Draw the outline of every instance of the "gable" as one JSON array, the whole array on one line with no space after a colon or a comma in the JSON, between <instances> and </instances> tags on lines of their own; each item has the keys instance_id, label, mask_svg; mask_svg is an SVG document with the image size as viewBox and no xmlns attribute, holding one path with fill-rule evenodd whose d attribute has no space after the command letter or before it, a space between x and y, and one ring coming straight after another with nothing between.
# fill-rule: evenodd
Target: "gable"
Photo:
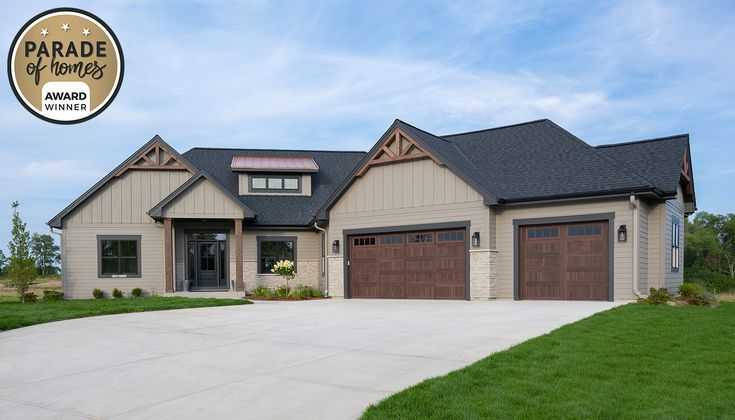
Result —
<instances>
[{"instance_id":1,"label":"gable","mask_svg":"<svg viewBox=\"0 0 735 420\"><path fill-rule=\"evenodd\" d=\"M120 176L130 170L184 170L189 171L192 175L196 172L189 164L172 151L168 146L159 140L154 142L146 149L131 159L129 163L117 171L116 176Z\"/></svg>"},{"instance_id":2,"label":"gable","mask_svg":"<svg viewBox=\"0 0 735 420\"><path fill-rule=\"evenodd\" d=\"M153 207L147 214L156 219L171 218L208 219L233 219L254 218L254 213L231 193L225 189L217 182L204 172L199 172L167 197Z\"/></svg>"},{"instance_id":3,"label":"gable","mask_svg":"<svg viewBox=\"0 0 735 420\"><path fill-rule=\"evenodd\" d=\"M127 209L127 204L131 203L133 207L130 220L139 221L138 214L150 205L154 204L184 182L195 173L194 167L160 137L156 135L139 149L50 220L46 223L53 228L62 228L62 220L81 206L91 206L93 214L87 213L86 220L102 220L102 223L108 223L107 219L118 220L117 213L124 215ZM130 196L130 201L125 201L116 206L115 201L103 199L101 203L93 203L94 198L104 195L109 188L113 197ZM129 174L137 174L142 175L128 178ZM169 172L172 176L163 176ZM145 178L150 180L146 185ZM121 220L126 218L120 215ZM152 173L159 174L154 177ZM115 189L119 183L120 188ZM150 190L150 194L145 193ZM106 204L108 208L103 208Z\"/></svg>"},{"instance_id":4,"label":"gable","mask_svg":"<svg viewBox=\"0 0 735 420\"><path fill-rule=\"evenodd\" d=\"M397 127L393 132L386 137L379 145L377 149L357 173L357 177L361 176L372 167L375 166L418 159L430 159L439 165L444 165L435 157L417 144L418 143L403 131Z\"/></svg>"}]
</instances>

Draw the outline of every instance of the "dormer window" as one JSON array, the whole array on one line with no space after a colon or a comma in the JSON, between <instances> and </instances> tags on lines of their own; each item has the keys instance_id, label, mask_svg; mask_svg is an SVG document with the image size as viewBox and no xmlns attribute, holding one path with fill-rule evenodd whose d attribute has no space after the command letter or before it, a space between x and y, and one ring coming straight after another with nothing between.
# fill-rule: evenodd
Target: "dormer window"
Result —
<instances>
[{"instance_id":1,"label":"dormer window","mask_svg":"<svg viewBox=\"0 0 735 420\"><path fill-rule=\"evenodd\" d=\"M250 182L249 189L250 192L264 192L287 193L301 193L301 176L295 176L257 175L251 175L249 178Z\"/></svg>"}]
</instances>

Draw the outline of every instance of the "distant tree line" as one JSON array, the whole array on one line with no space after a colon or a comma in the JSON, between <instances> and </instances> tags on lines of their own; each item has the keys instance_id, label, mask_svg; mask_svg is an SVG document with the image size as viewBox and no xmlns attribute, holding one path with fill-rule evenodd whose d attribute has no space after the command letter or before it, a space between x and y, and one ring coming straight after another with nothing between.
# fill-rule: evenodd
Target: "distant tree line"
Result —
<instances>
[{"instance_id":1,"label":"distant tree line","mask_svg":"<svg viewBox=\"0 0 735 420\"><path fill-rule=\"evenodd\" d=\"M19 221L23 228L22 232L16 232L20 235L17 239L15 233L8 247L11 253L11 256L7 256L4 251L0 249L0 276L7 276L12 257L13 247L17 250L17 246L23 247L28 246L28 257L33 260L33 264L38 275L43 276L53 275L58 273L61 256L59 247L55 242L53 237L48 234L33 233L32 235L25 231L25 225L22 221L17 210L19 205L16 201L13 205L13 211L14 233L16 229L15 223ZM25 238L26 234L28 238L26 242Z\"/></svg>"},{"instance_id":2,"label":"distant tree line","mask_svg":"<svg viewBox=\"0 0 735 420\"><path fill-rule=\"evenodd\" d=\"M698 212L692 220L685 220L685 233L684 276L687 281L704 283L709 289L719 292L732 292L735 288L735 214L714 214L706 212Z\"/></svg>"}]
</instances>

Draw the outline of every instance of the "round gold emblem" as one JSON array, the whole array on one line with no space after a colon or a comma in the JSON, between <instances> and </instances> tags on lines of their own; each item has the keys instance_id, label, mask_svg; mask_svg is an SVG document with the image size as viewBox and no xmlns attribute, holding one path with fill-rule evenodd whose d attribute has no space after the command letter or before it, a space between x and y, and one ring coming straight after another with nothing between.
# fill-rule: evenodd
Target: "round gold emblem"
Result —
<instances>
[{"instance_id":1,"label":"round gold emblem","mask_svg":"<svg viewBox=\"0 0 735 420\"><path fill-rule=\"evenodd\" d=\"M60 8L46 11L29 20L20 30L11 44L8 60L8 73L11 86L18 100L33 114L45 121L62 124L71 124L86 121L96 116L110 104L118 92L123 78L124 68L123 54L118 39L108 25L91 13L79 9Z\"/></svg>"}]
</instances>

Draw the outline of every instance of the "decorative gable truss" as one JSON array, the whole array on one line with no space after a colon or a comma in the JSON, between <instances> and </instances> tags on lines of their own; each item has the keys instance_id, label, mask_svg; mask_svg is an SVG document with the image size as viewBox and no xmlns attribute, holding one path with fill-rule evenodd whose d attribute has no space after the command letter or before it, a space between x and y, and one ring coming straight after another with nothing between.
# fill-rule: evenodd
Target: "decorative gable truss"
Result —
<instances>
[{"instance_id":1,"label":"decorative gable truss","mask_svg":"<svg viewBox=\"0 0 735 420\"><path fill-rule=\"evenodd\" d=\"M689 214L693 213L696 209L692 168L691 164L689 148L687 147L684 152L682 164L680 180L683 189L685 208L685 213Z\"/></svg>"},{"instance_id":2,"label":"decorative gable truss","mask_svg":"<svg viewBox=\"0 0 735 420\"><path fill-rule=\"evenodd\" d=\"M128 164L121 168L114 176L120 176L129 170L186 170L193 174L195 173L194 169L189 166L189 164L178 158L176 153L171 151L168 146L159 141L156 141L141 153Z\"/></svg>"},{"instance_id":3,"label":"decorative gable truss","mask_svg":"<svg viewBox=\"0 0 735 420\"><path fill-rule=\"evenodd\" d=\"M357 173L357 177L361 176L372 166L394 163L410 160L427 158L431 159L439 165L444 164L436 158L430 153L421 148L415 141L400 129L396 129L381 143L374 154Z\"/></svg>"}]
</instances>

